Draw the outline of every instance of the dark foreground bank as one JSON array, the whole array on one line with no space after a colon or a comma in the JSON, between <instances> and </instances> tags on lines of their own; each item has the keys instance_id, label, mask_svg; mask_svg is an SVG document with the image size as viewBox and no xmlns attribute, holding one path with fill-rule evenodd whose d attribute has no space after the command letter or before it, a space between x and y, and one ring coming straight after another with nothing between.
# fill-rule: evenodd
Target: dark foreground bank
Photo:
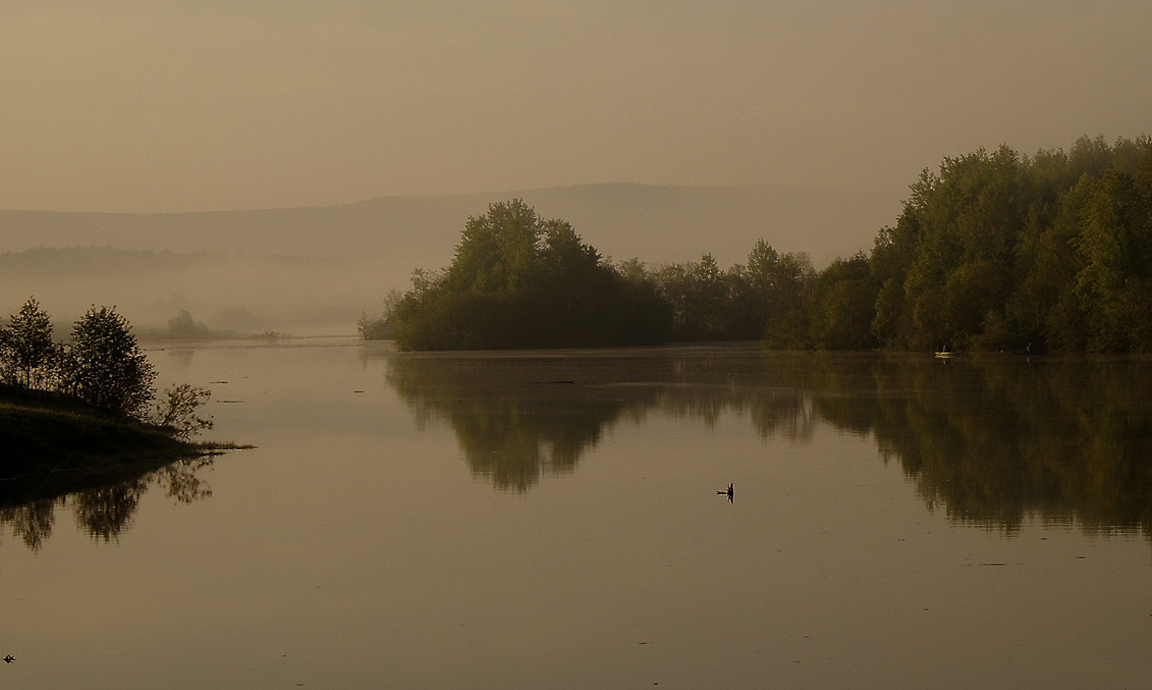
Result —
<instances>
[{"instance_id":1,"label":"dark foreground bank","mask_svg":"<svg viewBox=\"0 0 1152 690\"><path fill-rule=\"evenodd\" d=\"M129 465L146 464L159 465L177 459L206 455L239 447L231 444L192 443L176 439L158 427L117 417L73 398L59 394L0 386L0 479L73 471L111 470Z\"/></svg>"}]
</instances>

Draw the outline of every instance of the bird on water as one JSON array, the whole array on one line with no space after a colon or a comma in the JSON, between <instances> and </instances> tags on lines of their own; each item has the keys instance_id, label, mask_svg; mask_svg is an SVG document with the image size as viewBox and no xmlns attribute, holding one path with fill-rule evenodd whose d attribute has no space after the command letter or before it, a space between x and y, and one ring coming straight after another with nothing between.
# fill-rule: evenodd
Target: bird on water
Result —
<instances>
[{"instance_id":1,"label":"bird on water","mask_svg":"<svg viewBox=\"0 0 1152 690\"><path fill-rule=\"evenodd\" d=\"M3 660L6 663L12 663L15 661L15 657L9 654L9 655L5 656Z\"/></svg>"}]
</instances>

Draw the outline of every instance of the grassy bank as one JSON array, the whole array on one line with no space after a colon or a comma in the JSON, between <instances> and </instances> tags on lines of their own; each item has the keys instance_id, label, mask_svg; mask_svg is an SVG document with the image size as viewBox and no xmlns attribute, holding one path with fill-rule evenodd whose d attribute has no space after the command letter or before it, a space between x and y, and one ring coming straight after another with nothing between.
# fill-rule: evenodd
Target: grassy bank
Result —
<instances>
[{"instance_id":1,"label":"grassy bank","mask_svg":"<svg viewBox=\"0 0 1152 690\"><path fill-rule=\"evenodd\" d=\"M176 440L157 428L120 419L66 396L38 391L26 391L0 386L0 478L9 478L67 470L111 469L118 466L155 463L202 455L234 446L189 443Z\"/></svg>"}]
</instances>

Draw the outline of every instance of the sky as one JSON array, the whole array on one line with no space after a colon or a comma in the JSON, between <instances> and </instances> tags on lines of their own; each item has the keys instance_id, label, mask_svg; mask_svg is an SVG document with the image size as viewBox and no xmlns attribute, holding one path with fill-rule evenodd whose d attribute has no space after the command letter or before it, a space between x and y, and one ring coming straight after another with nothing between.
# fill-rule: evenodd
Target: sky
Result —
<instances>
[{"instance_id":1,"label":"sky","mask_svg":"<svg viewBox=\"0 0 1152 690\"><path fill-rule=\"evenodd\" d=\"M1021 153L1071 146L1081 135L1132 138L1152 132L1152 3L1147 0L514 0L6 0L0 7L0 208L55 211L164 212L327 206L379 197L487 192L610 182L683 185L782 185L904 194L923 168L935 169L943 158L1007 144Z\"/></svg>"}]
</instances>

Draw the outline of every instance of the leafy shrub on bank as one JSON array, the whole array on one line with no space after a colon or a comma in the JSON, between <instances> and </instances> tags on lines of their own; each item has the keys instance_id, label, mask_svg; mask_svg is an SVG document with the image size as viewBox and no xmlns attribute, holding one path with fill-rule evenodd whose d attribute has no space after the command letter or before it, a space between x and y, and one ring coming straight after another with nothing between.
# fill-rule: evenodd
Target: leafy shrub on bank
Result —
<instances>
[{"instance_id":1,"label":"leafy shrub on bank","mask_svg":"<svg viewBox=\"0 0 1152 690\"><path fill-rule=\"evenodd\" d=\"M140 349L127 319L109 307L92 307L74 324L69 343L53 342L51 322L34 298L30 298L18 314L10 317L8 326L0 327L0 382L19 390L41 390L63 394L116 417L154 425L174 439L186 439L199 430L212 428L212 419L197 417L195 412L209 399L210 391L184 384L166 390L160 403L149 409L156 395L153 385L157 372Z\"/></svg>"}]
</instances>

